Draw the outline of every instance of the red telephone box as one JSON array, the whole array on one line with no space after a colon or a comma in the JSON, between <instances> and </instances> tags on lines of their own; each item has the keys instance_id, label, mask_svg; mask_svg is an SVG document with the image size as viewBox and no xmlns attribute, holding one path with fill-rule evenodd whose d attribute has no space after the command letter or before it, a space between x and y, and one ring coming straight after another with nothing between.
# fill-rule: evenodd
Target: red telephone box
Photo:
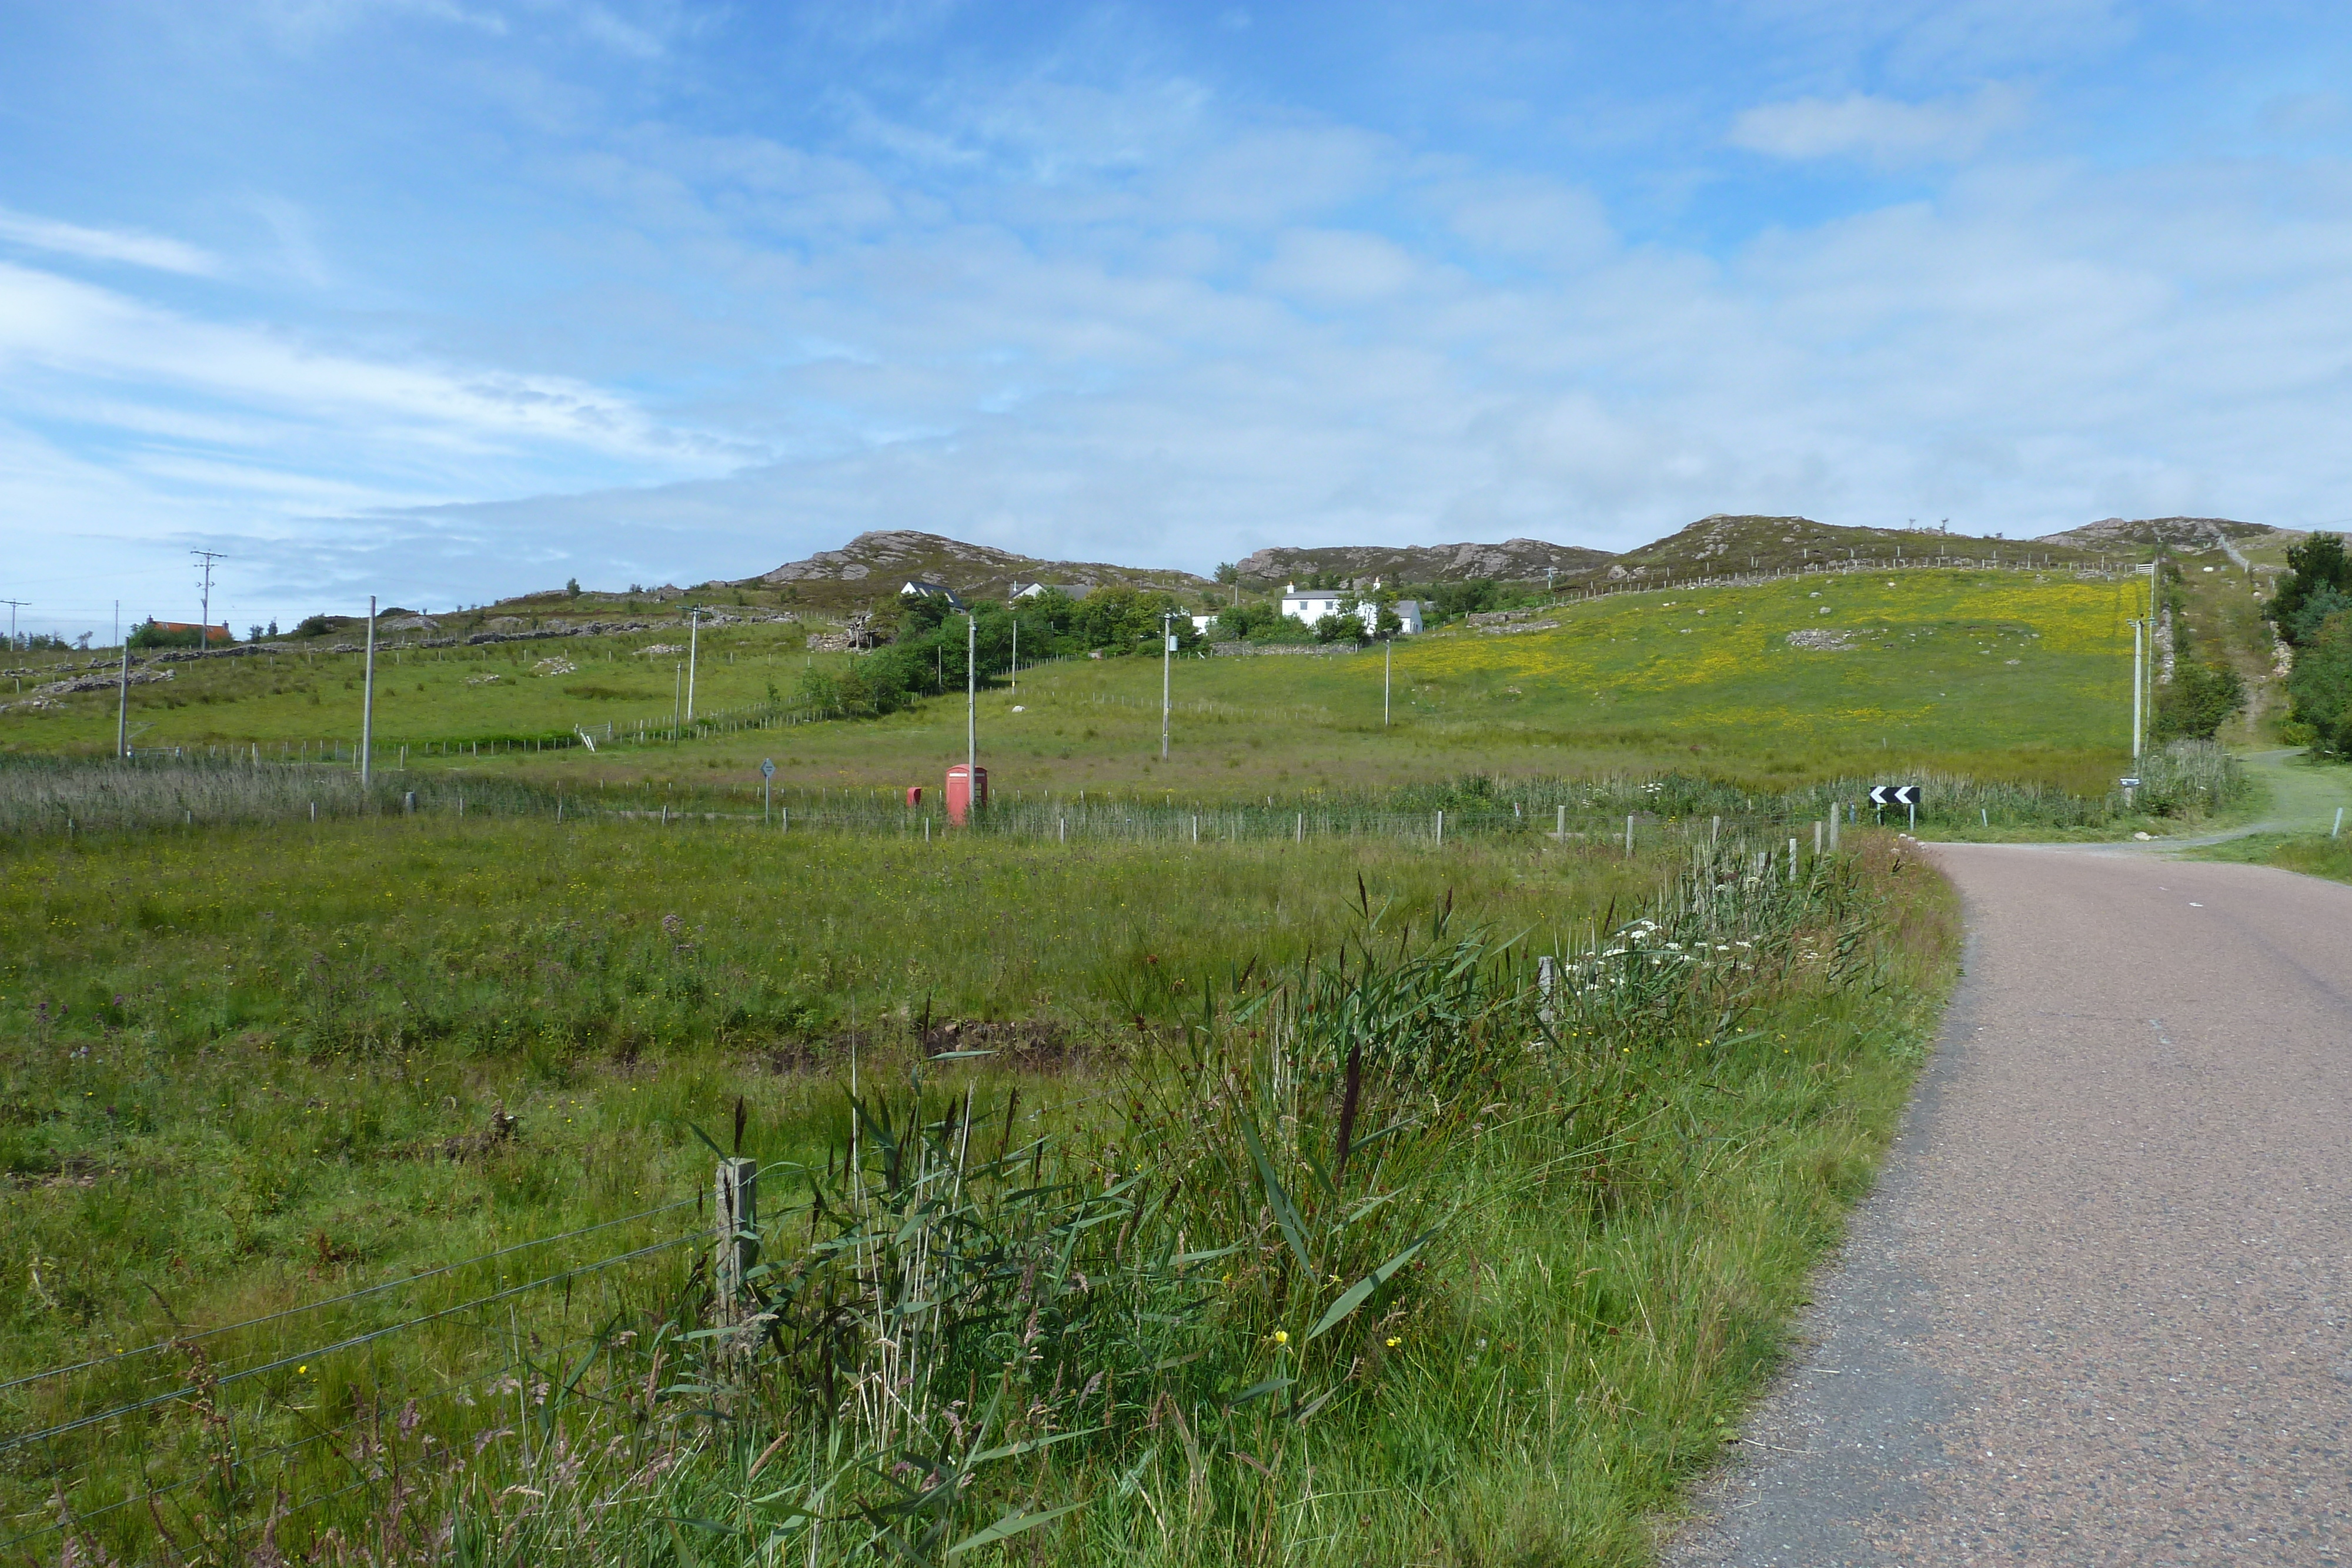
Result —
<instances>
[{"instance_id":1,"label":"red telephone box","mask_svg":"<svg viewBox=\"0 0 2352 1568\"><path fill-rule=\"evenodd\" d=\"M948 820L951 825L965 826L969 812L975 809L985 811L988 799L987 769L959 764L948 768L945 782L945 802Z\"/></svg>"},{"instance_id":2,"label":"red telephone box","mask_svg":"<svg viewBox=\"0 0 2352 1568\"><path fill-rule=\"evenodd\" d=\"M910 809L920 808L923 793L922 787L908 787L906 790L906 806Z\"/></svg>"}]
</instances>

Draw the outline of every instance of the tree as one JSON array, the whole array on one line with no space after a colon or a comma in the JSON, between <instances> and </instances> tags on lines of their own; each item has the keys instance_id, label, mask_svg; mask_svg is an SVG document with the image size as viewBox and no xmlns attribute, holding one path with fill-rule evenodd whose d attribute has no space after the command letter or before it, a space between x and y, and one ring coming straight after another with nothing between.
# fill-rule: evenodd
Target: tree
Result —
<instances>
[{"instance_id":1,"label":"tree","mask_svg":"<svg viewBox=\"0 0 2352 1568\"><path fill-rule=\"evenodd\" d=\"M2320 582L2303 597L2298 607L2281 624L2281 634L2293 645L2300 645L2311 640L2327 619L2352 607L2352 599L2332 583Z\"/></svg>"},{"instance_id":2,"label":"tree","mask_svg":"<svg viewBox=\"0 0 2352 1568\"><path fill-rule=\"evenodd\" d=\"M2326 617L2308 622L2301 615L2307 601L2329 589L2338 595L2352 593L2352 559L2347 559L2342 536L2318 532L2287 551L2289 570L2263 612L2289 643L2299 646L2302 639L2315 635Z\"/></svg>"},{"instance_id":3,"label":"tree","mask_svg":"<svg viewBox=\"0 0 2352 1568\"><path fill-rule=\"evenodd\" d=\"M568 596L575 598L583 591L576 577L567 578L565 591Z\"/></svg>"},{"instance_id":4,"label":"tree","mask_svg":"<svg viewBox=\"0 0 2352 1568\"><path fill-rule=\"evenodd\" d=\"M254 623L248 627L248 643L257 643L262 640L264 636L264 627L258 623Z\"/></svg>"},{"instance_id":5,"label":"tree","mask_svg":"<svg viewBox=\"0 0 2352 1568\"><path fill-rule=\"evenodd\" d=\"M2182 663L2173 682L2158 691L2153 734L2158 741L2189 737L2212 739L2220 727L2244 708L2246 701L2244 683L2237 670L2222 664Z\"/></svg>"},{"instance_id":6,"label":"tree","mask_svg":"<svg viewBox=\"0 0 2352 1568\"><path fill-rule=\"evenodd\" d=\"M1494 609L1499 598L1499 585L1492 579L1471 579L1457 582L1437 584L1428 592L1427 601L1437 612L1436 619L1448 619Z\"/></svg>"},{"instance_id":7,"label":"tree","mask_svg":"<svg viewBox=\"0 0 2352 1568\"><path fill-rule=\"evenodd\" d=\"M277 638L279 634L278 624L274 618L268 623L267 635L271 638Z\"/></svg>"},{"instance_id":8,"label":"tree","mask_svg":"<svg viewBox=\"0 0 2352 1568\"><path fill-rule=\"evenodd\" d=\"M916 641L939 629L953 611L945 596L926 594L901 595L895 641L904 643Z\"/></svg>"},{"instance_id":9,"label":"tree","mask_svg":"<svg viewBox=\"0 0 2352 1568\"><path fill-rule=\"evenodd\" d=\"M2352 612L2343 612L2325 621L2296 652L2287 686L2293 702L2291 720L2309 729L2315 747L2325 755L2341 756L2352 753Z\"/></svg>"},{"instance_id":10,"label":"tree","mask_svg":"<svg viewBox=\"0 0 2352 1568\"><path fill-rule=\"evenodd\" d=\"M1359 613L1326 614L1315 622L1314 631L1318 643L1347 642L1361 645L1370 639L1363 619Z\"/></svg>"},{"instance_id":11,"label":"tree","mask_svg":"<svg viewBox=\"0 0 2352 1568\"><path fill-rule=\"evenodd\" d=\"M1214 580L1221 584L1234 585L1238 583L1238 568L1236 563L1225 562L1217 565L1214 570Z\"/></svg>"},{"instance_id":12,"label":"tree","mask_svg":"<svg viewBox=\"0 0 2352 1568\"><path fill-rule=\"evenodd\" d=\"M177 631L167 630L151 618L134 627L128 640L130 646L135 649L165 648L195 648L204 646L204 630L193 627Z\"/></svg>"}]
</instances>

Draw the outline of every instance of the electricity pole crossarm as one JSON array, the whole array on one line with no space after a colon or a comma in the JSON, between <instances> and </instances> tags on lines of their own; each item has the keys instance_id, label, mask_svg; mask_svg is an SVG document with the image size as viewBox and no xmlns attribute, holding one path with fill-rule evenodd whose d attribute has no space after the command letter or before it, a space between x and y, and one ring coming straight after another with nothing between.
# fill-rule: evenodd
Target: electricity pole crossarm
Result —
<instances>
[{"instance_id":1,"label":"electricity pole crossarm","mask_svg":"<svg viewBox=\"0 0 2352 1568\"><path fill-rule=\"evenodd\" d=\"M226 558L222 552L202 549L193 549L190 553L199 558L202 563L202 607L200 616L200 630L199 647L209 647L209 598L215 562Z\"/></svg>"}]
</instances>

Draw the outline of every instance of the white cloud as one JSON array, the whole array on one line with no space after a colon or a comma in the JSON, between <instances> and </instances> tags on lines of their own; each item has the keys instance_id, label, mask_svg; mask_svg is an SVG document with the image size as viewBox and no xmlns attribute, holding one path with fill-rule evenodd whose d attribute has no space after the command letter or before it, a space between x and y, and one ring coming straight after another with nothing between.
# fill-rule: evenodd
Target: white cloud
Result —
<instances>
[{"instance_id":1,"label":"white cloud","mask_svg":"<svg viewBox=\"0 0 2352 1568\"><path fill-rule=\"evenodd\" d=\"M0 208L0 239L29 247L95 260L119 262L185 275L210 276L221 270L218 260L201 249L174 239L131 231L98 229Z\"/></svg>"},{"instance_id":2,"label":"white cloud","mask_svg":"<svg viewBox=\"0 0 2352 1568\"><path fill-rule=\"evenodd\" d=\"M194 319L76 280L0 263L0 365L171 388L305 420L333 418L348 422L347 434L482 450L514 442L573 444L631 458L695 461L699 437L661 427L627 402L566 378L368 358L311 348L284 333Z\"/></svg>"},{"instance_id":3,"label":"white cloud","mask_svg":"<svg viewBox=\"0 0 2352 1568\"><path fill-rule=\"evenodd\" d=\"M2029 107L2025 93L2011 85L1989 84L1971 95L1915 103L1856 93L1836 99L1809 98L1750 108L1736 118L1727 139L1732 146L1770 156L1795 161L1846 157L1885 168L1963 161L1981 151L1989 141L2024 123Z\"/></svg>"},{"instance_id":4,"label":"white cloud","mask_svg":"<svg viewBox=\"0 0 2352 1568\"><path fill-rule=\"evenodd\" d=\"M1411 286L1423 272L1423 264L1395 243L1379 235L1346 231L1299 229L1282 234L1271 258L1258 272L1259 284L1275 294L1320 306L1365 304L1392 296Z\"/></svg>"}]
</instances>

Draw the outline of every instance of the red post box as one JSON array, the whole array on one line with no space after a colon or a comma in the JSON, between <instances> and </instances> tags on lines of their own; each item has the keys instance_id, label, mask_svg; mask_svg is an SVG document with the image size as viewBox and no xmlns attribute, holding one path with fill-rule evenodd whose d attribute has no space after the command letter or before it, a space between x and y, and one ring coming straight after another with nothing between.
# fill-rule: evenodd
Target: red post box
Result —
<instances>
[{"instance_id":1,"label":"red post box","mask_svg":"<svg viewBox=\"0 0 2352 1568\"><path fill-rule=\"evenodd\" d=\"M987 769L959 764L948 768L945 782L945 801L948 819L950 825L966 825L969 813L974 810L984 811L987 805Z\"/></svg>"},{"instance_id":2,"label":"red post box","mask_svg":"<svg viewBox=\"0 0 2352 1568\"><path fill-rule=\"evenodd\" d=\"M919 808L922 801L923 790L921 787L908 787L906 791L906 805L910 809Z\"/></svg>"}]
</instances>

